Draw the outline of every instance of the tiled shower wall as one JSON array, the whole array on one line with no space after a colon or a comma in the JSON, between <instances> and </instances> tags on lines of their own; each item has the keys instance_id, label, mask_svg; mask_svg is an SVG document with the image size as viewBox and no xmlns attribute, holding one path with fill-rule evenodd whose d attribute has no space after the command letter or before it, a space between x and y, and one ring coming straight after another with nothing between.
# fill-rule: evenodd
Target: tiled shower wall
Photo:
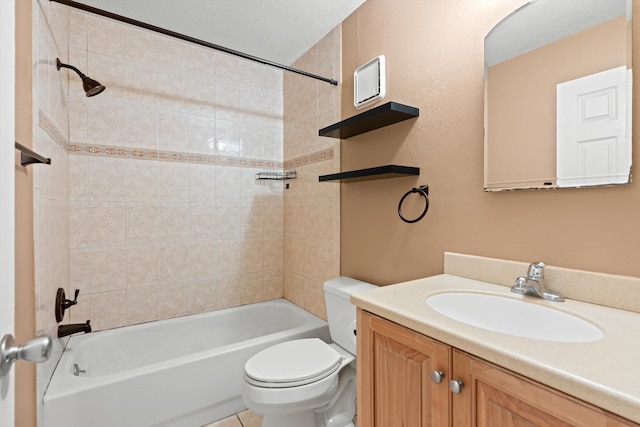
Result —
<instances>
[{"instance_id":1,"label":"tiled shower wall","mask_svg":"<svg viewBox=\"0 0 640 427\"><path fill-rule=\"evenodd\" d=\"M105 329L283 297L283 191L281 183L256 182L254 178L258 171L282 170L283 108L282 71L74 10L70 14L69 61L108 88L95 98L85 98L79 79L71 75L69 85L70 144L69 171L69 256L70 276L69 293L80 288L79 304L72 309L71 322L82 322L90 318L94 329Z\"/></svg>"},{"instance_id":2,"label":"tiled shower wall","mask_svg":"<svg viewBox=\"0 0 640 427\"><path fill-rule=\"evenodd\" d=\"M340 140L318 136L318 130L340 120L340 87L287 72L284 76L284 141L285 167L297 169L298 179L292 181L289 189L285 191L285 265L284 284L285 298L321 317L326 318L325 301L322 287L325 280L340 275L340 184L333 182L319 183L317 176L340 172ZM340 80L340 25L323 38L295 63L294 67L336 80Z\"/></svg>"},{"instance_id":3,"label":"tiled shower wall","mask_svg":"<svg viewBox=\"0 0 640 427\"><path fill-rule=\"evenodd\" d=\"M47 1L33 0L33 79L34 149L52 159L52 165L28 167L34 175L34 221L36 281L36 334L58 335L53 306L57 287L64 287L69 298L80 288L79 303L68 312L63 323L91 321L96 330L210 310L284 296L321 317L326 317L321 283L339 274L339 184L318 184L318 175L339 171L339 140L318 137L317 129L339 120L340 90L336 86L276 70L83 13ZM336 79L340 77L340 30L338 26L293 66ZM76 74L55 68L56 57L77 67L109 87L103 94L86 99ZM54 340L54 353L47 363L38 365L38 402L60 357L64 340ZM286 191L280 183L257 182L253 179L258 171L275 171L294 168L299 174Z\"/></svg>"},{"instance_id":4,"label":"tiled shower wall","mask_svg":"<svg viewBox=\"0 0 640 427\"><path fill-rule=\"evenodd\" d=\"M51 165L37 165L26 166L26 171L33 174L34 202L33 206L36 320L36 337L47 333L57 337L57 325L54 313L55 298L58 287L65 287L69 280L68 257L69 229L68 224L69 212L68 193L69 183L67 150L68 142L67 77L56 69L56 56L66 61L68 49L67 45L69 14L67 9L49 2L32 0L32 31L32 81L33 147L35 151L51 159ZM41 401L45 389L62 352L62 342L54 339L52 355L47 362L37 365L37 401Z\"/></svg>"}]
</instances>

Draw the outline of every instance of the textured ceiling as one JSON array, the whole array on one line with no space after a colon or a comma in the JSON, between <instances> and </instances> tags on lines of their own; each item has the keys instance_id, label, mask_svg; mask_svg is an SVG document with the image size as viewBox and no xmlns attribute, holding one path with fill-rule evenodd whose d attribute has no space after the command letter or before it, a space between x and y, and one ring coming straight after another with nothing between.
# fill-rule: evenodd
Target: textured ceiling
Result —
<instances>
[{"instance_id":1,"label":"textured ceiling","mask_svg":"<svg viewBox=\"0 0 640 427\"><path fill-rule=\"evenodd\" d=\"M366 0L164 0L78 0L78 2L204 40L218 45L285 65L290 65Z\"/></svg>"}]
</instances>

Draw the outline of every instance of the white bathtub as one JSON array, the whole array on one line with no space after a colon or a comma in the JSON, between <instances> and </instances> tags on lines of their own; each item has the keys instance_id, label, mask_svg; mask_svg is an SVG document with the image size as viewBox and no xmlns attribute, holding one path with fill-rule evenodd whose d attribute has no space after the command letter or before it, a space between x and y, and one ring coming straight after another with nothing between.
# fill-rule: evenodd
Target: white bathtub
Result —
<instances>
[{"instance_id":1,"label":"white bathtub","mask_svg":"<svg viewBox=\"0 0 640 427\"><path fill-rule=\"evenodd\" d=\"M114 427L173 426L198 427L240 411L246 408L241 398L243 368L247 359L260 350L278 342L307 337L319 337L326 341L330 340L326 322L283 299L220 310L213 312L75 336L70 339L45 393L43 403L44 427ZM74 363L85 373L74 375Z\"/></svg>"}]
</instances>

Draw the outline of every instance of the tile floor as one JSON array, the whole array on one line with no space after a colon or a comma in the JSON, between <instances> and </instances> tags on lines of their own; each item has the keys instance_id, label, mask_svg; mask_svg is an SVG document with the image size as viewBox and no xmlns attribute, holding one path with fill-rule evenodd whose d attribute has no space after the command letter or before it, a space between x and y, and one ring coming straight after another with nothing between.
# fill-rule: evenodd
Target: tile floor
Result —
<instances>
[{"instance_id":1,"label":"tile floor","mask_svg":"<svg viewBox=\"0 0 640 427\"><path fill-rule=\"evenodd\" d=\"M202 427L262 427L262 416L256 414L249 410L247 410L233 416L223 419L207 425ZM357 415L353 420L354 425L358 426L357 425Z\"/></svg>"},{"instance_id":2,"label":"tile floor","mask_svg":"<svg viewBox=\"0 0 640 427\"><path fill-rule=\"evenodd\" d=\"M203 427L262 427L262 417L259 415L254 413L249 410L247 410L232 416L215 422Z\"/></svg>"}]
</instances>

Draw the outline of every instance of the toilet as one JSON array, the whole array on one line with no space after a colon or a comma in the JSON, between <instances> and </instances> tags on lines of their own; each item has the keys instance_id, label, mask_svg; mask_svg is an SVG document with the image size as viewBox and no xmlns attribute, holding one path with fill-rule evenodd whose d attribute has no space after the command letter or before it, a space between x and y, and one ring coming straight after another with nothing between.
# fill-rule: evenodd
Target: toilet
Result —
<instances>
[{"instance_id":1,"label":"toilet","mask_svg":"<svg viewBox=\"0 0 640 427\"><path fill-rule=\"evenodd\" d=\"M356 334L356 309L349 300L351 294L375 288L372 284L345 277L337 277L324 283L324 289L328 321L332 343L328 344L318 338L298 339L277 344L257 353L246 362L242 390L242 398L249 409L263 416L263 427L354 427L353 421L356 411Z\"/></svg>"}]
</instances>

